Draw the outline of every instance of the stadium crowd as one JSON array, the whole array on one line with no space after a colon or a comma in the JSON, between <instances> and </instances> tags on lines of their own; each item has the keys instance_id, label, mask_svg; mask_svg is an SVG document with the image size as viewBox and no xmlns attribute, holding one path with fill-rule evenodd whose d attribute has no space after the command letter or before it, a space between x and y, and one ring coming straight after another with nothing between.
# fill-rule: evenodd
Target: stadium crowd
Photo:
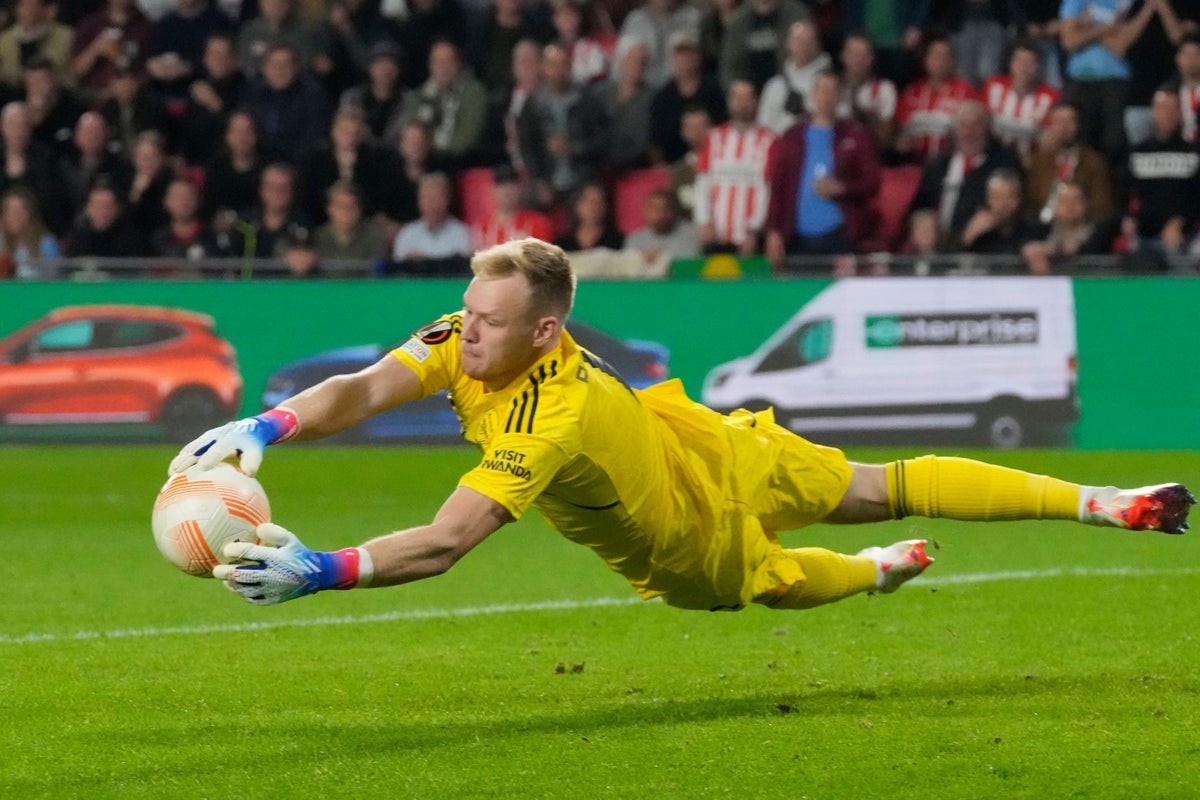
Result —
<instances>
[{"instance_id":1,"label":"stadium crowd","mask_svg":"<svg viewBox=\"0 0 1200 800\"><path fill-rule=\"evenodd\" d=\"M368 264L376 274L461 274L473 249L532 234L579 254L581 275L664 276L673 260L717 253L765 257L777 272L837 267L855 254L894 253L918 274L955 271L968 253L997 268L1040 274L1079 268L1100 255L1130 271L1195 272L1200 255L1200 7L1168 0L847 0L384 0L36 0L11 0L0 36L0 277L53 278L59 258L270 259L297 277L330 274L331 264Z\"/></svg>"}]
</instances>

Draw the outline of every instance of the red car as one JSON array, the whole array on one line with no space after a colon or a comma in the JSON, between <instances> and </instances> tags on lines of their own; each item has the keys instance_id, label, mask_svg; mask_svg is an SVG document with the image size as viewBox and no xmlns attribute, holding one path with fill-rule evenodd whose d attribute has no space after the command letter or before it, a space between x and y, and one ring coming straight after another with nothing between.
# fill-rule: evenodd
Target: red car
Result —
<instances>
[{"instance_id":1,"label":"red car","mask_svg":"<svg viewBox=\"0 0 1200 800\"><path fill-rule=\"evenodd\" d=\"M0 340L0 424L19 425L133 423L160 425L172 440L185 441L233 415L240 408L243 385L233 346L214 332L214 320L208 315L180 309L130 305L90 305L59 308Z\"/></svg>"}]
</instances>

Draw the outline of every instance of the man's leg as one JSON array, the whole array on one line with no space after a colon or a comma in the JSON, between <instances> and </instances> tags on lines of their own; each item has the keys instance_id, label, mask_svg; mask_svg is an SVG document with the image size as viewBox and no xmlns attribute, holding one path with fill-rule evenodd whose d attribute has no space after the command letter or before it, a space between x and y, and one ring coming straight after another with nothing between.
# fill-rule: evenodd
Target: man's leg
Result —
<instances>
[{"instance_id":1,"label":"man's leg","mask_svg":"<svg viewBox=\"0 0 1200 800\"><path fill-rule=\"evenodd\" d=\"M867 548L857 555L847 555L820 548L801 548L780 550L776 558L791 561L803 571L803 579L781 582L755 597L753 602L777 609L806 609L834 602L865 591L873 593L891 593L908 580L920 574L934 560L925 554L925 540L908 540L886 547ZM768 569L762 578L766 579L772 570Z\"/></svg>"},{"instance_id":2,"label":"man's leg","mask_svg":"<svg viewBox=\"0 0 1200 800\"><path fill-rule=\"evenodd\" d=\"M1187 514L1196 498L1178 483L1127 490L1110 487L1083 486L1050 477L967 459L929 455L880 465L854 464L854 473L846 494L826 521L844 523L878 521L909 516L940 517L970 521L990 521L1036 519L1061 519L1136 530L1159 530L1169 533L1181 533L1187 529Z\"/></svg>"}]
</instances>

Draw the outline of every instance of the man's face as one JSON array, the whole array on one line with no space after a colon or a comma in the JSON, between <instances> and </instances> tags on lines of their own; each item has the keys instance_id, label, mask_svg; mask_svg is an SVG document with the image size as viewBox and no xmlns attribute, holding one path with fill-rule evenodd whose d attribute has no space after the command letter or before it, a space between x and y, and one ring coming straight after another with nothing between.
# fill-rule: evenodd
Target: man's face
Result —
<instances>
[{"instance_id":1,"label":"man's face","mask_svg":"<svg viewBox=\"0 0 1200 800\"><path fill-rule=\"evenodd\" d=\"M286 49L278 49L269 53L263 64L263 75L268 86L277 91L281 91L290 87L297 78L297 68L294 55Z\"/></svg>"},{"instance_id":2,"label":"man's face","mask_svg":"<svg viewBox=\"0 0 1200 800\"><path fill-rule=\"evenodd\" d=\"M570 80L570 61L566 52L562 47L550 46L545 49L542 60L542 76L550 86L560 88L569 84Z\"/></svg>"},{"instance_id":3,"label":"man's face","mask_svg":"<svg viewBox=\"0 0 1200 800\"><path fill-rule=\"evenodd\" d=\"M1178 98L1170 93L1161 91L1156 93L1153 99L1151 109L1152 120L1156 131L1161 136L1167 136L1178 130L1181 124L1181 110Z\"/></svg>"},{"instance_id":4,"label":"man's face","mask_svg":"<svg viewBox=\"0 0 1200 800\"><path fill-rule=\"evenodd\" d=\"M643 214L646 226L660 234L669 233L675 224L674 214L670 203L664 198L653 194L646 202Z\"/></svg>"},{"instance_id":5,"label":"man's face","mask_svg":"<svg viewBox=\"0 0 1200 800\"><path fill-rule=\"evenodd\" d=\"M436 85L443 88L447 88L453 84L458 77L459 63L457 54L453 46L445 43L440 43L431 49L429 59L429 70L431 78Z\"/></svg>"},{"instance_id":6,"label":"man's face","mask_svg":"<svg viewBox=\"0 0 1200 800\"><path fill-rule=\"evenodd\" d=\"M989 209L998 217L1003 220L1014 219L1020 206L1020 191L1019 186L1007 180L999 180L993 179L987 184L986 202Z\"/></svg>"},{"instance_id":7,"label":"man's face","mask_svg":"<svg viewBox=\"0 0 1200 800\"><path fill-rule=\"evenodd\" d=\"M494 204L497 210L504 213L514 213L520 209L520 185L517 181L505 180L494 184L493 192Z\"/></svg>"},{"instance_id":8,"label":"man's face","mask_svg":"<svg viewBox=\"0 0 1200 800\"><path fill-rule=\"evenodd\" d=\"M739 80L732 83L727 94L727 105L731 119L739 123L749 123L754 121L757 114L758 100L753 83L746 81Z\"/></svg>"},{"instance_id":9,"label":"man's face","mask_svg":"<svg viewBox=\"0 0 1200 800\"><path fill-rule=\"evenodd\" d=\"M211 77L219 79L225 78L233 74L236 70L236 55L231 40L223 38L213 38L206 43L203 58L203 63L206 71Z\"/></svg>"},{"instance_id":10,"label":"man's face","mask_svg":"<svg viewBox=\"0 0 1200 800\"><path fill-rule=\"evenodd\" d=\"M673 74L677 76L693 75L700 69L701 59L698 49L689 46L673 48L671 57Z\"/></svg>"},{"instance_id":11,"label":"man's face","mask_svg":"<svg viewBox=\"0 0 1200 800\"><path fill-rule=\"evenodd\" d=\"M119 207L115 196L111 190L94 190L89 194L84 213L93 229L99 231L107 230L114 224L118 217Z\"/></svg>"},{"instance_id":12,"label":"man's face","mask_svg":"<svg viewBox=\"0 0 1200 800\"><path fill-rule=\"evenodd\" d=\"M44 3L40 0L18 0L14 7L14 16L17 23L26 29L33 28L43 23L47 17Z\"/></svg>"},{"instance_id":13,"label":"man's face","mask_svg":"<svg viewBox=\"0 0 1200 800\"><path fill-rule=\"evenodd\" d=\"M930 45L924 58L924 66L926 73L930 79L939 82L943 82L949 79L953 72L955 67L953 52L948 42L938 41Z\"/></svg>"},{"instance_id":14,"label":"man's face","mask_svg":"<svg viewBox=\"0 0 1200 800\"><path fill-rule=\"evenodd\" d=\"M1068 147L1073 146L1078 136L1078 119L1075 110L1070 107L1059 107L1052 112L1049 119L1048 132L1050 138L1060 146Z\"/></svg>"},{"instance_id":15,"label":"man's face","mask_svg":"<svg viewBox=\"0 0 1200 800\"><path fill-rule=\"evenodd\" d=\"M786 49L790 60L799 65L807 64L817 57L820 51L819 41L816 29L812 24L805 22L792 24L788 31L786 42Z\"/></svg>"},{"instance_id":16,"label":"man's face","mask_svg":"<svg viewBox=\"0 0 1200 800\"><path fill-rule=\"evenodd\" d=\"M475 277L464 294L464 310L462 336L462 363L465 374L484 383L491 390L503 388L537 360L539 354L535 342L536 323L530 309L532 294L528 281L523 275L518 273L502 277Z\"/></svg>"},{"instance_id":17,"label":"man's face","mask_svg":"<svg viewBox=\"0 0 1200 800\"><path fill-rule=\"evenodd\" d=\"M1200 44L1193 42L1187 42L1180 47L1175 56L1175 62L1178 70L1185 80L1192 82L1200 80Z\"/></svg>"},{"instance_id":18,"label":"man's face","mask_svg":"<svg viewBox=\"0 0 1200 800\"><path fill-rule=\"evenodd\" d=\"M972 105L961 108L956 118L955 129L955 140L959 149L968 154L975 155L983 153L987 146L988 136L988 118L984 109L977 105Z\"/></svg>"},{"instance_id":19,"label":"man's face","mask_svg":"<svg viewBox=\"0 0 1200 800\"><path fill-rule=\"evenodd\" d=\"M231 152L242 154L252 151L256 143L256 132L254 124L246 114L235 114L230 119L226 132L225 141Z\"/></svg>"},{"instance_id":20,"label":"man's face","mask_svg":"<svg viewBox=\"0 0 1200 800\"><path fill-rule=\"evenodd\" d=\"M446 187L439 181L426 180L420 183L418 187L418 208L422 220L429 224L439 224L446 216L449 209L449 196Z\"/></svg>"},{"instance_id":21,"label":"man's face","mask_svg":"<svg viewBox=\"0 0 1200 800\"><path fill-rule=\"evenodd\" d=\"M389 57L377 57L368 64L368 71L371 82L379 86L391 87L398 81L400 73L399 65L397 61Z\"/></svg>"},{"instance_id":22,"label":"man's face","mask_svg":"<svg viewBox=\"0 0 1200 800\"><path fill-rule=\"evenodd\" d=\"M841 52L841 62L847 74L851 76L863 77L869 74L873 61L872 47L868 41L860 37L853 36L846 39Z\"/></svg>"},{"instance_id":23,"label":"man's face","mask_svg":"<svg viewBox=\"0 0 1200 800\"><path fill-rule=\"evenodd\" d=\"M338 117L331 131L330 136L335 148L339 150L354 150L365 140L365 127L362 121L356 117L347 115Z\"/></svg>"},{"instance_id":24,"label":"man's face","mask_svg":"<svg viewBox=\"0 0 1200 800\"><path fill-rule=\"evenodd\" d=\"M1015 83L1019 83L1026 86L1034 84L1037 80L1040 69L1038 57L1034 52L1021 46L1013 51L1009 64L1010 75Z\"/></svg>"},{"instance_id":25,"label":"man's face","mask_svg":"<svg viewBox=\"0 0 1200 800\"><path fill-rule=\"evenodd\" d=\"M419 163L423 163L430 153L430 141L428 131L419 125L408 125L402 131L399 146L400 153L407 160Z\"/></svg>"},{"instance_id":26,"label":"man's face","mask_svg":"<svg viewBox=\"0 0 1200 800\"><path fill-rule=\"evenodd\" d=\"M515 82L522 87L531 87L537 83L541 74L541 51L536 43L528 41L522 41L515 46L513 52L512 70Z\"/></svg>"},{"instance_id":27,"label":"man's face","mask_svg":"<svg viewBox=\"0 0 1200 800\"><path fill-rule=\"evenodd\" d=\"M342 231L353 231L359 224L362 217L361 208L358 200L352 193L344 191L335 191L331 195L327 204L327 214L333 226Z\"/></svg>"},{"instance_id":28,"label":"man's face","mask_svg":"<svg viewBox=\"0 0 1200 800\"><path fill-rule=\"evenodd\" d=\"M681 137L691 150L699 150L711 130L711 121L707 112L700 110L686 111L681 120Z\"/></svg>"},{"instance_id":29,"label":"man's face","mask_svg":"<svg viewBox=\"0 0 1200 800\"><path fill-rule=\"evenodd\" d=\"M260 200L265 210L280 213L285 213L290 209L293 199L293 191L292 180L286 172L276 169L268 169L262 174L260 189Z\"/></svg>"},{"instance_id":30,"label":"man's face","mask_svg":"<svg viewBox=\"0 0 1200 800\"><path fill-rule=\"evenodd\" d=\"M170 184L164 199L164 206L173 219L179 221L190 221L195 217L198 207L198 199L195 187L185 181L175 181Z\"/></svg>"},{"instance_id":31,"label":"man's face","mask_svg":"<svg viewBox=\"0 0 1200 800\"><path fill-rule=\"evenodd\" d=\"M814 114L827 118L834 116L839 99L840 86L836 76L826 74L819 76L814 85L811 97Z\"/></svg>"},{"instance_id":32,"label":"man's face","mask_svg":"<svg viewBox=\"0 0 1200 800\"><path fill-rule=\"evenodd\" d=\"M1060 187L1055 197L1054 215L1055 219L1066 224L1080 224L1086 220L1086 199L1080 186L1073 184L1067 184Z\"/></svg>"}]
</instances>

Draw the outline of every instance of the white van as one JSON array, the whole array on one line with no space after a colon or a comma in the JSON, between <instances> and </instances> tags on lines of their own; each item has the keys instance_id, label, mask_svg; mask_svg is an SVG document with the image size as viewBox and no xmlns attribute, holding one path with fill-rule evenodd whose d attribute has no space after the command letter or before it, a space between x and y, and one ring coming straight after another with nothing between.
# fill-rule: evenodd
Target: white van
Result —
<instances>
[{"instance_id":1,"label":"white van","mask_svg":"<svg viewBox=\"0 0 1200 800\"><path fill-rule=\"evenodd\" d=\"M704 403L719 410L775 408L779 423L817 441L880 442L943 431L956 441L1008 448L1043 442L1078 419L1076 328L1072 284L1067 277L944 277L940 278L846 278L831 285L806 304L752 354L712 369L703 388Z\"/></svg>"}]
</instances>

